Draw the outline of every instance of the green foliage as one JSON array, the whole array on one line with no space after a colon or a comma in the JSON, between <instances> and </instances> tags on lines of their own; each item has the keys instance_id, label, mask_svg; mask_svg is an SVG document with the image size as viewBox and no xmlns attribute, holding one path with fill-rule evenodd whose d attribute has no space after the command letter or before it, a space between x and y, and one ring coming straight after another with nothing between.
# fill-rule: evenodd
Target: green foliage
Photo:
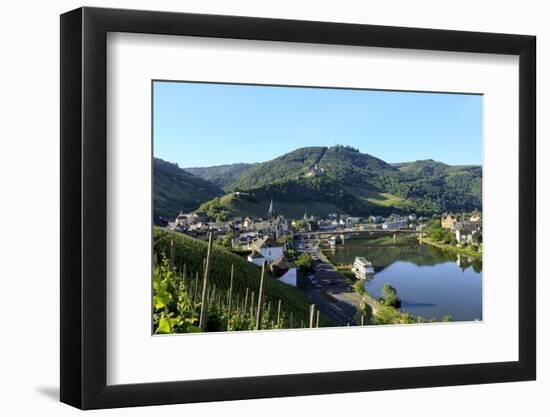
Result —
<instances>
[{"instance_id":1,"label":"green foliage","mask_svg":"<svg viewBox=\"0 0 550 417\"><path fill-rule=\"evenodd\" d=\"M369 323L372 320L373 316L373 310L371 306L371 305L364 301L360 303L359 310L359 315L364 316L365 323Z\"/></svg>"},{"instance_id":2,"label":"green foliage","mask_svg":"<svg viewBox=\"0 0 550 417\"><path fill-rule=\"evenodd\" d=\"M257 164L236 163L234 164L223 165L208 167L184 168L187 172L211 182L217 186L225 190L229 190L230 186L243 174L257 165Z\"/></svg>"},{"instance_id":3,"label":"green foliage","mask_svg":"<svg viewBox=\"0 0 550 417\"><path fill-rule=\"evenodd\" d=\"M295 262L295 264L301 271L308 272L313 270L313 260L311 254L307 252L304 252L298 256Z\"/></svg>"},{"instance_id":4,"label":"green foliage","mask_svg":"<svg viewBox=\"0 0 550 417\"><path fill-rule=\"evenodd\" d=\"M392 287L389 283L385 283L383 287L381 294L382 301L385 305L397 308L399 308L401 304L401 301L397 294L396 288Z\"/></svg>"},{"instance_id":5,"label":"green foliage","mask_svg":"<svg viewBox=\"0 0 550 417\"><path fill-rule=\"evenodd\" d=\"M353 284L353 286L354 290L358 293L362 295L365 294L364 281L363 281L360 279Z\"/></svg>"},{"instance_id":6,"label":"green foliage","mask_svg":"<svg viewBox=\"0 0 550 417\"><path fill-rule=\"evenodd\" d=\"M482 243L482 234L478 232L477 233L473 233L472 238L473 244L474 242L477 246L478 245Z\"/></svg>"},{"instance_id":7,"label":"green foliage","mask_svg":"<svg viewBox=\"0 0 550 417\"><path fill-rule=\"evenodd\" d=\"M206 256L207 243L179 233L154 227L153 233L155 258L160 261L154 266L153 296L154 312L153 321L155 332L159 333L168 330L172 333L199 331L197 327L200 310L200 295L202 290L203 268L203 261ZM227 331L228 322L230 330L253 330L256 318L251 318L249 312L236 310L238 296L241 306L248 288L249 298L252 292L258 295L261 269L220 245L212 248L212 260L209 277L210 291L215 287L216 295L215 300L209 300L206 331ZM285 285L269 275L266 277L264 297L266 307L270 302L272 307L269 316L264 305L265 324L262 328L273 328L276 317L275 305L282 299L285 326L289 325L288 317L292 313L294 326L309 319L309 301L299 289ZM230 280L230 272L232 264L234 268L233 303L234 309L231 318L227 316L227 297ZM169 271L167 259L170 255L170 243L173 239L175 247L174 271ZM334 325L325 315L321 315L319 324L323 327ZM183 280L184 265L187 278ZM192 299L198 291L198 298ZM168 319L177 319L172 322Z\"/></svg>"},{"instance_id":8,"label":"green foliage","mask_svg":"<svg viewBox=\"0 0 550 417\"><path fill-rule=\"evenodd\" d=\"M160 265L155 266L153 272L153 324L155 329L155 333L161 334L168 333L179 333L194 332L198 331L198 315L193 306L190 300L190 296L183 284L183 281L177 277L175 272L169 269L169 260L164 258Z\"/></svg>"},{"instance_id":9,"label":"green foliage","mask_svg":"<svg viewBox=\"0 0 550 417\"><path fill-rule=\"evenodd\" d=\"M319 147L301 148L267 162L257 164L241 171L241 175L235 175L232 183L224 186L226 190L241 190L250 194L236 199L224 198L220 202L230 214L265 216L270 199L274 197L279 212L287 217L295 217L302 214L307 209L308 213L323 216L335 211L360 216L372 214L387 215L395 211L399 212L438 213L448 210L457 211L479 209L481 205L482 169L478 166L451 166L431 160L419 161L392 166L379 159L350 147L338 145L333 147ZM315 164L319 168L317 175L306 175ZM220 182L223 177L217 178L213 174L207 178Z\"/></svg>"},{"instance_id":10,"label":"green foliage","mask_svg":"<svg viewBox=\"0 0 550 417\"><path fill-rule=\"evenodd\" d=\"M421 317L414 318L411 314L407 313L403 313L395 308L388 305L382 304L381 307L377 313L373 318L374 324L380 325L395 324L403 324L422 323L426 321Z\"/></svg>"},{"instance_id":11,"label":"green foliage","mask_svg":"<svg viewBox=\"0 0 550 417\"><path fill-rule=\"evenodd\" d=\"M292 243L293 239L290 235L284 235L278 239L277 243L281 245L286 245Z\"/></svg>"},{"instance_id":12,"label":"green foliage","mask_svg":"<svg viewBox=\"0 0 550 417\"><path fill-rule=\"evenodd\" d=\"M426 226L426 230L430 239L435 242L441 242L445 244L456 245L457 243L456 237L454 233L447 229L442 228L440 219L433 219L428 222Z\"/></svg>"},{"instance_id":13,"label":"green foliage","mask_svg":"<svg viewBox=\"0 0 550 417\"><path fill-rule=\"evenodd\" d=\"M232 232L229 232L223 236L222 244L224 247L231 248L232 246L232 240L235 236L236 235Z\"/></svg>"},{"instance_id":14,"label":"green foliage","mask_svg":"<svg viewBox=\"0 0 550 417\"><path fill-rule=\"evenodd\" d=\"M197 211L206 213L209 218L213 219L218 222L226 221L229 217L229 210L221 203L221 199L216 197L212 200L206 202L200 205Z\"/></svg>"},{"instance_id":15,"label":"green foliage","mask_svg":"<svg viewBox=\"0 0 550 417\"><path fill-rule=\"evenodd\" d=\"M307 231L308 227L308 223L307 221L303 219L298 219L300 220L295 220L292 222L292 226L293 230L298 231Z\"/></svg>"},{"instance_id":16,"label":"green foliage","mask_svg":"<svg viewBox=\"0 0 550 417\"><path fill-rule=\"evenodd\" d=\"M179 166L154 157L153 164L154 200L154 208L155 220L160 216L166 219L172 220L182 211L186 212L194 210L203 202L223 194L223 190L203 179L195 176L178 167Z\"/></svg>"},{"instance_id":17,"label":"green foliage","mask_svg":"<svg viewBox=\"0 0 550 417\"><path fill-rule=\"evenodd\" d=\"M263 186L281 179L295 178L306 173L308 168L318 162L325 153L327 148L323 147L312 147L310 148L301 148L269 161L257 165L253 168L243 173L231 186L232 189L239 190L247 190Z\"/></svg>"}]
</instances>

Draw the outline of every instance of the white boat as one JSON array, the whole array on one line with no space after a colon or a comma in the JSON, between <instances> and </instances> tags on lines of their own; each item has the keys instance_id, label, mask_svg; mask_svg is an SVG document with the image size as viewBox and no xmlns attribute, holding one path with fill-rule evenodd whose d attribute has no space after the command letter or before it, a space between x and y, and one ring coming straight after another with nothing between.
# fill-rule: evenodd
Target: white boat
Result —
<instances>
[{"instance_id":1,"label":"white boat","mask_svg":"<svg viewBox=\"0 0 550 417\"><path fill-rule=\"evenodd\" d=\"M367 261L364 257L356 257L353 265L351 270L355 273L356 277L360 279L367 279L367 277L375 273L374 268L371 262Z\"/></svg>"}]
</instances>

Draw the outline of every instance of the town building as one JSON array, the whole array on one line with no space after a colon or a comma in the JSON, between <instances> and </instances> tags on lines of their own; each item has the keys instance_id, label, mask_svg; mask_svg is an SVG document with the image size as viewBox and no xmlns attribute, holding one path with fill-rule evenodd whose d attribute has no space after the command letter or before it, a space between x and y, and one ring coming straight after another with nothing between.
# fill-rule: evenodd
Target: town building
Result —
<instances>
[{"instance_id":1,"label":"town building","mask_svg":"<svg viewBox=\"0 0 550 417\"><path fill-rule=\"evenodd\" d=\"M460 228L455 230L455 235L457 242L462 244L466 243L470 244L473 242L473 238L476 233L480 232L474 228L470 225L468 226L464 226Z\"/></svg>"},{"instance_id":2,"label":"town building","mask_svg":"<svg viewBox=\"0 0 550 417\"><path fill-rule=\"evenodd\" d=\"M258 266L262 266L266 260L264 256L261 253L254 251L252 253L247 256L248 263L249 262L250 262Z\"/></svg>"},{"instance_id":3,"label":"town building","mask_svg":"<svg viewBox=\"0 0 550 417\"><path fill-rule=\"evenodd\" d=\"M252 229L254 226L254 221L252 218L248 217L247 217L242 221L243 228L248 229Z\"/></svg>"},{"instance_id":4,"label":"town building","mask_svg":"<svg viewBox=\"0 0 550 417\"><path fill-rule=\"evenodd\" d=\"M450 214L446 214L441 218L441 222L442 228L447 229L453 229L456 222L457 222L457 218L454 216Z\"/></svg>"},{"instance_id":5,"label":"town building","mask_svg":"<svg viewBox=\"0 0 550 417\"><path fill-rule=\"evenodd\" d=\"M407 221L404 219L396 219L396 220L388 222L383 223L382 228L384 230L397 230L402 229L407 227Z\"/></svg>"},{"instance_id":6,"label":"town building","mask_svg":"<svg viewBox=\"0 0 550 417\"><path fill-rule=\"evenodd\" d=\"M270 268L272 275L276 277L280 282L296 287L297 285L297 269L294 264L285 259L283 255L270 264Z\"/></svg>"},{"instance_id":7,"label":"town building","mask_svg":"<svg viewBox=\"0 0 550 417\"><path fill-rule=\"evenodd\" d=\"M384 218L382 216L376 215L371 215L369 218L370 222L375 224L379 224L384 222Z\"/></svg>"},{"instance_id":8,"label":"town building","mask_svg":"<svg viewBox=\"0 0 550 417\"><path fill-rule=\"evenodd\" d=\"M481 223L481 215L477 212L471 215L469 221L472 223Z\"/></svg>"}]
</instances>

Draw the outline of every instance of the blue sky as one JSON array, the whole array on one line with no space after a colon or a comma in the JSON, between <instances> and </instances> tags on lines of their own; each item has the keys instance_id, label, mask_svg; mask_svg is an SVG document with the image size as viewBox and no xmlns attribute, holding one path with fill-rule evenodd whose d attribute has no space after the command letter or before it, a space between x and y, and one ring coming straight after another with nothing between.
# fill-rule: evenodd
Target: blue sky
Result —
<instances>
[{"instance_id":1,"label":"blue sky","mask_svg":"<svg viewBox=\"0 0 550 417\"><path fill-rule=\"evenodd\" d=\"M335 89L259 86L155 81L154 86L154 155L165 160L178 163L180 167L194 167L246 162L260 162L269 160L300 147L317 146L350 145L390 163L428 159L432 159L451 164L482 164L482 97L477 95L445 94Z\"/></svg>"}]
</instances>

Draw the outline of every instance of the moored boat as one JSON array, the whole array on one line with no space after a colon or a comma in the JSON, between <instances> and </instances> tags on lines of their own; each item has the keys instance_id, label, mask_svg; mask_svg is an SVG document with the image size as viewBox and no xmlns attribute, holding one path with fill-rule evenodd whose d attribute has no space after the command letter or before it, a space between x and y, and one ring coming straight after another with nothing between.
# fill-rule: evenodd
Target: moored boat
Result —
<instances>
[{"instance_id":1,"label":"moored boat","mask_svg":"<svg viewBox=\"0 0 550 417\"><path fill-rule=\"evenodd\" d=\"M363 257L356 257L353 265L351 269L355 274L357 278L362 279L367 279L371 275L375 273L372 263L367 260Z\"/></svg>"}]
</instances>

